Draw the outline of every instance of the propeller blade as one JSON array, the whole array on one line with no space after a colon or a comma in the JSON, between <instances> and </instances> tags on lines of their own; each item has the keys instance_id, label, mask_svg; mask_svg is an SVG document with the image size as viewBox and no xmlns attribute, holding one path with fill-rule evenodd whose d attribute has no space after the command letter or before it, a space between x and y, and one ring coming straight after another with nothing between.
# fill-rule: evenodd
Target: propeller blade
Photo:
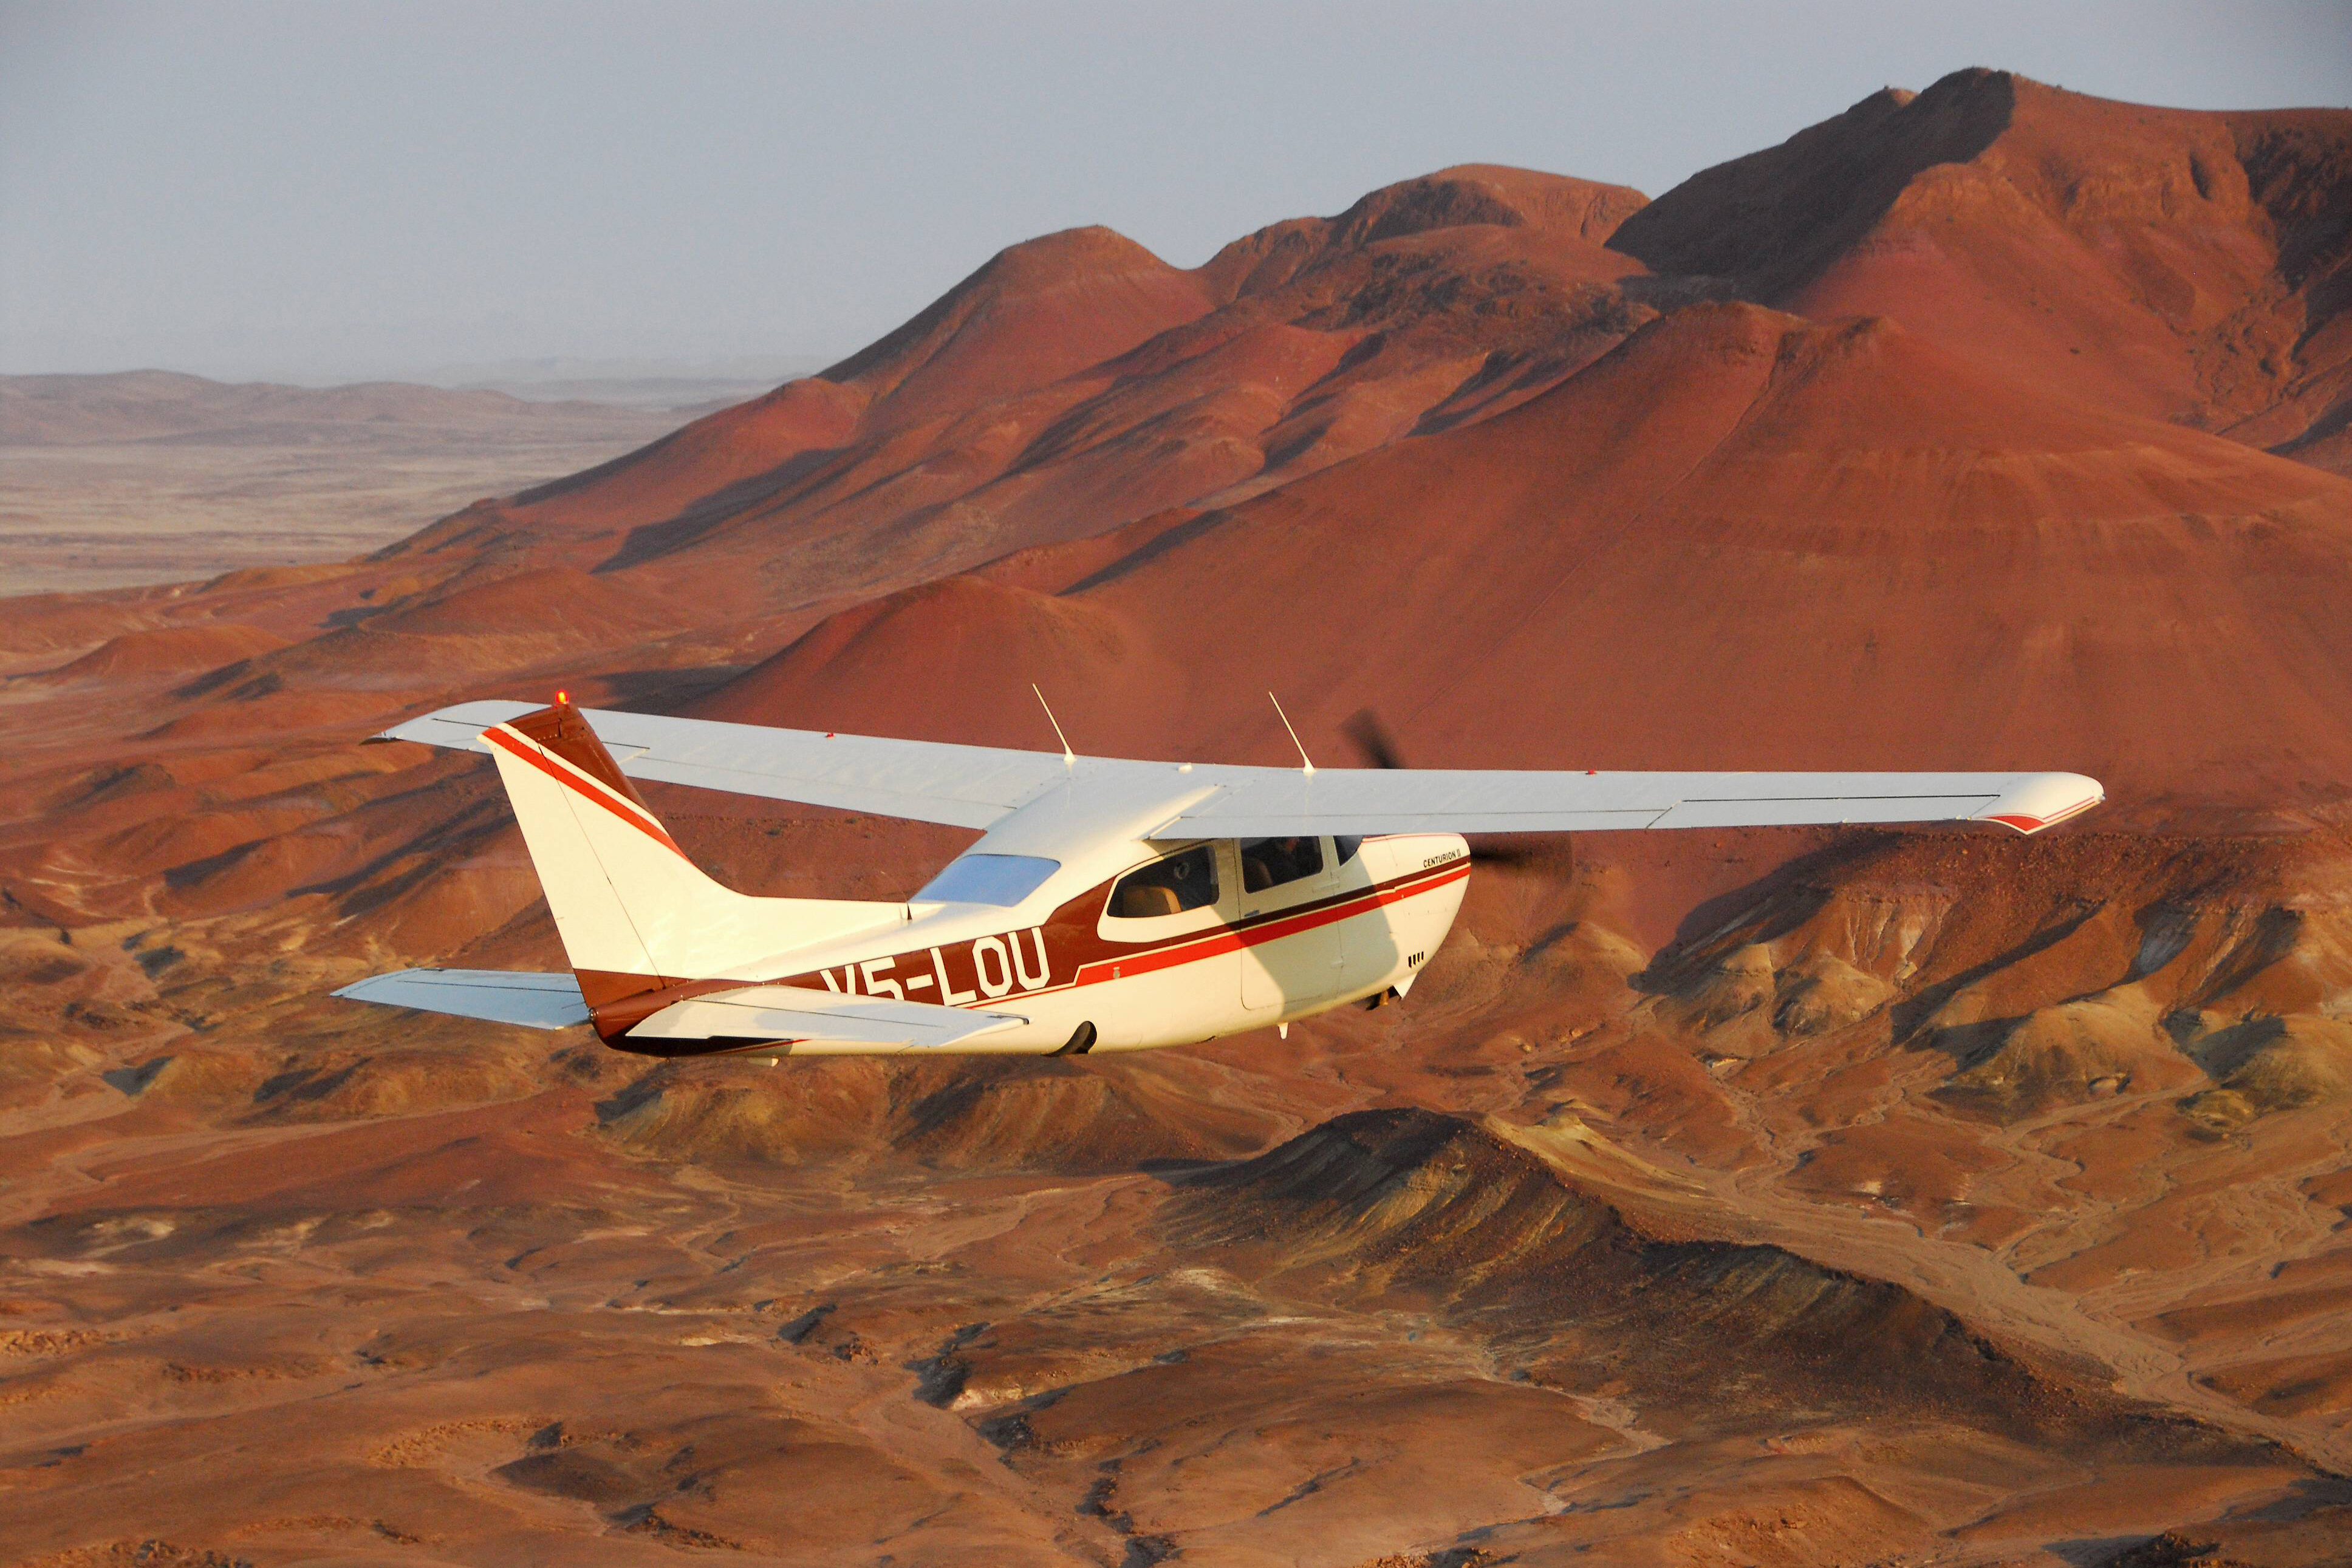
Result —
<instances>
[{"instance_id":1,"label":"propeller blade","mask_svg":"<svg viewBox=\"0 0 2352 1568\"><path fill-rule=\"evenodd\" d=\"M1565 833L1481 835L1472 842L1472 862L1503 871L1523 871L1566 879L1573 874L1575 863L1571 837Z\"/></svg>"},{"instance_id":2,"label":"propeller blade","mask_svg":"<svg viewBox=\"0 0 2352 1568\"><path fill-rule=\"evenodd\" d=\"M1575 862L1572 844L1566 833L1478 835L1472 844L1473 862L1504 871L1527 871L1564 880L1573 875ZM1341 731L1370 767L1398 770L1409 767L1376 713L1365 707L1342 723Z\"/></svg>"},{"instance_id":3,"label":"propeller blade","mask_svg":"<svg viewBox=\"0 0 2352 1568\"><path fill-rule=\"evenodd\" d=\"M1407 766L1381 723L1370 707L1359 711L1341 725L1342 733L1356 747L1371 767L1383 769L1402 769Z\"/></svg>"}]
</instances>

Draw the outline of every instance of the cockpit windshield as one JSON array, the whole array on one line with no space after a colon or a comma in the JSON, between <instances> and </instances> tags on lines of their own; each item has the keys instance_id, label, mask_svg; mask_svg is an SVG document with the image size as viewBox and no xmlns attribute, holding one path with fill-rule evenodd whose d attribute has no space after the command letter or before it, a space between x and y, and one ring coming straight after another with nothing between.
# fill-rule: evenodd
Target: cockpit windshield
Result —
<instances>
[{"instance_id":1,"label":"cockpit windshield","mask_svg":"<svg viewBox=\"0 0 2352 1568\"><path fill-rule=\"evenodd\" d=\"M990 853L968 853L952 862L912 897L912 902L959 902L1006 906L1018 904L1060 868L1060 862L1040 857Z\"/></svg>"}]
</instances>

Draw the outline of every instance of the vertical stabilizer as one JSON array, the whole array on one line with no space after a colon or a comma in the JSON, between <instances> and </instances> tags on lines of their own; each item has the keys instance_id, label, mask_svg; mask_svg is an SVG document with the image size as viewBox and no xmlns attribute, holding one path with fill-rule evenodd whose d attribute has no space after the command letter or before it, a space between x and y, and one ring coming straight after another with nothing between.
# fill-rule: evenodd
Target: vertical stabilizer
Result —
<instances>
[{"instance_id":1,"label":"vertical stabilizer","mask_svg":"<svg viewBox=\"0 0 2352 1568\"><path fill-rule=\"evenodd\" d=\"M902 904L755 897L734 892L708 876L686 856L566 695L559 693L556 704L481 732L501 776L581 990L592 1008L688 980L766 977L739 974L744 967L821 941L897 923L907 917Z\"/></svg>"}]
</instances>

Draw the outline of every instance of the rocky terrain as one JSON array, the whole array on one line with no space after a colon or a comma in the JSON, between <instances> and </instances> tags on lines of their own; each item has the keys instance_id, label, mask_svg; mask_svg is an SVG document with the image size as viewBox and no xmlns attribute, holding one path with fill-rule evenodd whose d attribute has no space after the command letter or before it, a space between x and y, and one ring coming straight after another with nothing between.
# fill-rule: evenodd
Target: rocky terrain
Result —
<instances>
[{"instance_id":1,"label":"rocky terrain","mask_svg":"<svg viewBox=\"0 0 2352 1568\"><path fill-rule=\"evenodd\" d=\"M1659 197L1521 169L1451 168L1244 237L1188 271L1102 229L1018 245L849 361L584 470L457 510L367 555L154 587L16 597L0 622L0 1483L10 1558L36 1563L834 1563L2317 1564L2352 1558L2352 496L2341 436L2352 402L2352 110L2195 114L2094 100L1994 71L1864 103ZM2060 768L2103 778L2106 809L2033 841L1980 830L1589 836L1550 861L1477 873L1459 926L1406 1005L1184 1051L1074 1061L647 1064L579 1039L373 1011L325 998L342 980L410 961L552 968L561 958L504 802L473 759L355 741L439 703L566 687L604 706L1036 747L1035 679L1083 751L1283 761L1269 685L1331 760L1365 707L1423 765ZM683 845L747 890L902 895L968 834L647 786Z\"/></svg>"}]
</instances>

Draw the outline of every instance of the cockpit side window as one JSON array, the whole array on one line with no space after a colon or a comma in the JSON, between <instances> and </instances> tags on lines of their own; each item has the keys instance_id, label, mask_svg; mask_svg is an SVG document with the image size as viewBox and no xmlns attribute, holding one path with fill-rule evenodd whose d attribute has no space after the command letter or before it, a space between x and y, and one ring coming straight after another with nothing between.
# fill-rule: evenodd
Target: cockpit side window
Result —
<instances>
[{"instance_id":1,"label":"cockpit side window","mask_svg":"<svg viewBox=\"0 0 2352 1568\"><path fill-rule=\"evenodd\" d=\"M1321 840L1314 835L1240 840L1238 847L1244 893L1255 893L1319 874L1324 865Z\"/></svg>"},{"instance_id":2,"label":"cockpit side window","mask_svg":"<svg viewBox=\"0 0 2352 1568\"><path fill-rule=\"evenodd\" d=\"M1129 873L1114 886L1107 911L1113 918L1145 918L1175 914L1212 904L1218 899L1216 862L1213 845L1204 843L1165 858Z\"/></svg>"}]
</instances>

